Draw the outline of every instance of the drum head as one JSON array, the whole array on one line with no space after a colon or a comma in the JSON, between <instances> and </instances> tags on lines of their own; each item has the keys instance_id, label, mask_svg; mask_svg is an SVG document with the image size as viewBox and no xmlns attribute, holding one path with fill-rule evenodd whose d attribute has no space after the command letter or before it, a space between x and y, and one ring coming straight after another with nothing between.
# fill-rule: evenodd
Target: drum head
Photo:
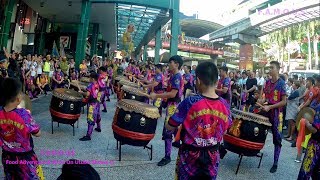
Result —
<instances>
[{"instance_id":1,"label":"drum head","mask_svg":"<svg viewBox=\"0 0 320 180\"><path fill-rule=\"evenodd\" d=\"M299 127L300 123L300 121L303 117L304 118L310 122L311 123L313 123L314 119L315 113L314 109L313 109L309 107L306 107L301 110L300 111L298 114L296 118L296 127ZM305 134L307 135L311 133L308 129L309 128L305 128Z\"/></svg>"},{"instance_id":2,"label":"drum head","mask_svg":"<svg viewBox=\"0 0 320 180\"><path fill-rule=\"evenodd\" d=\"M70 89L60 88L58 88L53 91L53 96L64 100L75 101L82 101L83 96L80 93Z\"/></svg>"},{"instance_id":3,"label":"drum head","mask_svg":"<svg viewBox=\"0 0 320 180\"><path fill-rule=\"evenodd\" d=\"M139 88L140 87L139 84L132 82L128 80L124 80L122 79L119 83L119 84L124 85L131 86L132 87Z\"/></svg>"},{"instance_id":4,"label":"drum head","mask_svg":"<svg viewBox=\"0 0 320 180\"><path fill-rule=\"evenodd\" d=\"M22 95L22 100L20 104L17 106L20 108L24 108L30 111L31 113L32 109L32 103L29 97L30 96L28 96L25 94Z\"/></svg>"},{"instance_id":5,"label":"drum head","mask_svg":"<svg viewBox=\"0 0 320 180\"><path fill-rule=\"evenodd\" d=\"M120 80L124 80L128 79L124 76L119 76L115 77L115 80L120 81Z\"/></svg>"},{"instance_id":6,"label":"drum head","mask_svg":"<svg viewBox=\"0 0 320 180\"><path fill-rule=\"evenodd\" d=\"M121 89L126 92L128 92L135 95L141 96L148 97L148 94L144 91L137 88L125 85L123 85L123 87Z\"/></svg>"},{"instance_id":7,"label":"drum head","mask_svg":"<svg viewBox=\"0 0 320 180\"><path fill-rule=\"evenodd\" d=\"M236 109L232 109L231 111L232 115L233 116L239 119L243 119L244 120L256 122L256 123L265 125L270 127L272 126L269 120L269 118L256 114L242 111Z\"/></svg>"},{"instance_id":8,"label":"drum head","mask_svg":"<svg viewBox=\"0 0 320 180\"><path fill-rule=\"evenodd\" d=\"M123 99L118 102L117 107L118 107L125 110L125 111L134 112L142 114L147 117L153 119L158 119L160 116L158 108L154 106L148 104L133 100L125 99Z\"/></svg>"}]
</instances>

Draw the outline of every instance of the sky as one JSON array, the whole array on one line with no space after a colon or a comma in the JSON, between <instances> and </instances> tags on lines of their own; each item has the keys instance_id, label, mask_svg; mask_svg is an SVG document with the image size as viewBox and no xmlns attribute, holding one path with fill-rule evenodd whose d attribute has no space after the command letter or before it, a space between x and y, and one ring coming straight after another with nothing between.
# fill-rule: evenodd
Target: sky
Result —
<instances>
[{"instance_id":1,"label":"sky","mask_svg":"<svg viewBox=\"0 0 320 180\"><path fill-rule=\"evenodd\" d=\"M230 10L238 4L244 0L180 0L180 11L185 14L189 16L195 14L198 10L199 19L201 19L211 21L222 24L223 26L223 20L220 20L222 19L217 16L228 10Z\"/></svg>"}]
</instances>

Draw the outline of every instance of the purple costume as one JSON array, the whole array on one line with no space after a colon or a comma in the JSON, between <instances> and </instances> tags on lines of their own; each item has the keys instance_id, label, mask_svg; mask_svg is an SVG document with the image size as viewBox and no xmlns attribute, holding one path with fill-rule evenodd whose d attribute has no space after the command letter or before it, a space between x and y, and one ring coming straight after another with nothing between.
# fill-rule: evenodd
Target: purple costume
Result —
<instances>
[{"instance_id":1,"label":"purple costume","mask_svg":"<svg viewBox=\"0 0 320 180\"><path fill-rule=\"evenodd\" d=\"M162 138L165 142L165 157L170 158L171 154L172 142L172 138L173 134L175 136L177 132L177 130L171 131L172 130L167 130L165 127L166 122L168 122L170 117L174 114L179 103L180 103L183 91L183 81L182 77L180 73L178 73L176 74L171 76L171 77L168 83L167 92L169 92L174 89L178 91L175 97L167 100L167 111L163 129Z\"/></svg>"},{"instance_id":2,"label":"purple costume","mask_svg":"<svg viewBox=\"0 0 320 180\"><path fill-rule=\"evenodd\" d=\"M100 128L100 124L101 118L99 120L100 114L100 103L98 99L99 87L98 83L92 83L87 87L87 91L90 92L87 109L87 119L88 127L87 136L91 137L91 136L95 123L97 123L97 127Z\"/></svg>"},{"instance_id":3,"label":"purple costume","mask_svg":"<svg viewBox=\"0 0 320 180\"><path fill-rule=\"evenodd\" d=\"M65 79L64 78L63 72L60 72L60 73L56 71L56 72L53 73L53 77L58 81ZM64 83L59 84L54 81L54 88L63 88L64 87Z\"/></svg>"},{"instance_id":4,"label":"purple costume","mask_svg":"<svg viewBox=\"0 0 320 180\"><path fill-rule=\"evenodd\" d=\"M31 134L36 134L39 132L40 128L38 124L36 124L31 115L27 110L21 108L17 108L7 113L1 106L0 108L0 143L2 147L2 162L4 169L5 175L5 179L30 179L35 180L39 179L37 174L38 160L36 155L33 150L33 142ZM33 162L31 163L22 163L24 162ZM19 162L15 164L12 162Z\"/></svg>"},{"instance_id":5,"label":"purple costume","mask_svg":"<svg viewBox=\"0 0 320 180\"><path fill-rule=\"evenodd\" d=\"M317 129L317 132L311 136L308 145L300 170L298 177L298 180L306 180L310 179L311 176L313 180L318 179L316 180L320 179L320 95L318 95L318 98L314 99L310 105L310 107L314 109L316 113L314 118L314 122L312 124L313 127Z\"/></svg>"},{"instance_id":6,"label":"purple costume","mask_svg":"<svg viewBox=\"0 0 320 180\"><path fill-rule=\"evenodd\" d=\"M103 104L104 109L105 111L107 107L106 106L106 102L105 100L107 87L106 86L106 80L105 82L107 75L107 74L103 72L100 75L99 73L99 77L98 81L99 87L98 100L99 100L101 104ZM101 119L100 115L100 113L98 118Z\"/></svg>"},{"instance_id":7,"label":"purple costume","mask_svg":"<svg viewBox=\"0 0 320 180\"><path fill-rule=\"evenodd\" d=\"M277 165L279 157L280 156L282 136L281 135L282 131L283 113L283 108L281 107L279 108L272 109L268 112L262 112L262 115L269 118L269 120L272 125L273 143L275 147L274 152L274 164ZM284 81L280 78L274 83L272 83L270 79L267 81L263 90L265 94L265 98L269 101L268 102L269 105L273 105L278 103L282 101L282 97L286 95L286 86Z\"/></svg>"},{"instance_id":8,"label":"purple costume","mask_svg":"<svg viewBox=\"0 0 320 180\"><path fill-rule=\"evenodd\" d=\"M232 122L229 106L225 100L219 97L215 99L206 97L199 95L191 96L180 103L174 115L172 115L169 121L169 126L177 127L182 124L181 139L183 143L179 150L176 166L176 179L182 180L189 179L216 179L218 171L219 162L220 160L219 147L224 134Z\"/></svg>"},{"instance_id":9,"label":"purple costume","mask_svg":"<svg viewBox=\"0 0 320 180\"><path fill-rule=\"evenodd\" d=\"M187 84L185 84L184 91L184 98L186 95L186 90L188 89L192 91L193 93L194 89L194 82L193 77L191 73L187 73L189 74L184 74L184 76L183 76L185 81L187 81Z\"/></svg>"},{"instance_id":10,"label":"purple costume","mask_svg":"<svg viewBox=\"0 0 320 180\"><path fill-rule=\"evenodd\" d=\"M163 91L164 77L162 73L159 73L155 75L154 80L159 83L158 85L154 87L154 92L156 93L160 93L158 94L165 92ZM162 99L160 98L156 98L158 99L153 100L153 105L157 107L159 110L160 116L162 113L162 109L161 105L162 103Z\"/></svg>"}]
</instances>

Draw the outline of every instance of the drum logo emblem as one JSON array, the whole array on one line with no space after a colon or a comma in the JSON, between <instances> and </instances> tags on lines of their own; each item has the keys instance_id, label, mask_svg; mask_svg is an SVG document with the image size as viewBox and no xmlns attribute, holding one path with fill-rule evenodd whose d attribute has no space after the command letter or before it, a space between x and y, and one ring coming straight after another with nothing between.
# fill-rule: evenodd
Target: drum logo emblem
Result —
<instances>
[{"instance_id":1,"label":"drum logo emblem","mask_svg":"<svg viewBox=\"0 0 320 180\"><path fill-rule=\"evenodd\" d=\"M60 107L62 107L64 103L62 102L64 101L60 101L59 106Z\"/></svg>"},{"instance_id":2,"label":"drum logo emblem","mask_svg":"<svg viewBox=\"0 0 320 180\"><path fill-rule=\"evenodd\" d=\"M145 126L146 122L146 120L143 116L140 120L140 124L141 126Z\"/></svg>"},{"instance_id":3,"label":"drum logo emblem","mask_svg":"<svg viewBox=\"0 0 320 180\"><path fill-rule=\"evenodd\" d=\"M73 110L74 110L74 104L70 104L70 109Z\"/></svg>"},{"instance_id":4,"label":"drum logo emblem","mask_svg":"<svg viewBox=\"0 0 320 180\"><path fill-rule=\"evenodd\" d=\"M129 114L128 113L125 117L125 122L129 122L131 118L131 115Z\"/></svg>"},{"instance_id":5,"label":"drum logo emblem","mask_svg":"<svg viewBox=\"0 0 320 180\"><path fill-rule=\"evenodd\" d=\"M258 136L259 134L259 129L260 128L256 127L254 129L254 136Z\"/></svg>"}]
</instances>

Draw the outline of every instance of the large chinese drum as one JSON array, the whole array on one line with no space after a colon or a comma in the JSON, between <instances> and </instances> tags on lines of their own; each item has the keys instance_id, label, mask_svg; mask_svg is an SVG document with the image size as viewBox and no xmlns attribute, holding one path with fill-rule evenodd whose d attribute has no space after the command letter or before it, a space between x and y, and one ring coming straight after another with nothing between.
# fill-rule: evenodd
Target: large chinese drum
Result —
<instances>
[{"instance_id":1,"label":"large chinese drum","mask_svg":"<svg viewBox=\"0 0 320 180\"><path fill-rule=\"evenodd\" d=\"M268 130L271 126L269 119L263 116L247 112L240 111L233 108L232 112L233 122L232 126L224 136L224 147L228 150L235 153L240 154L247 156L253 156L257 155L264 146L268 132Z\"/></svg>"},{"instance_id":2,"label":"large chinese drum","mask_svg":"<svg viewBox=\"0 0 320 180\"><path fill-rule=\"evenodd\" d=\"M154 106L144 103L133 100L123 99L118 102L117 107L112 125L113 133L114 131L114 136L116 140L121 142L121 144L126 144L136 146L145 146L154 138L157 124L157 120L160 116L158 109Z\"/></svg>"},{"instance_id":3,"label":"large chinese drum","mask_svg":"<svg viewBox=\"0 0 320 180\"><path fill-rule=\"evenodd\" d=\"M51 101L50 107L50 111L52 118L53 122L58 122L64 124L73 124L78 120L80 116L83 97L81 94L71 89L58 88L53 91L53 95Z\"/></svg>"}]
</instances>

